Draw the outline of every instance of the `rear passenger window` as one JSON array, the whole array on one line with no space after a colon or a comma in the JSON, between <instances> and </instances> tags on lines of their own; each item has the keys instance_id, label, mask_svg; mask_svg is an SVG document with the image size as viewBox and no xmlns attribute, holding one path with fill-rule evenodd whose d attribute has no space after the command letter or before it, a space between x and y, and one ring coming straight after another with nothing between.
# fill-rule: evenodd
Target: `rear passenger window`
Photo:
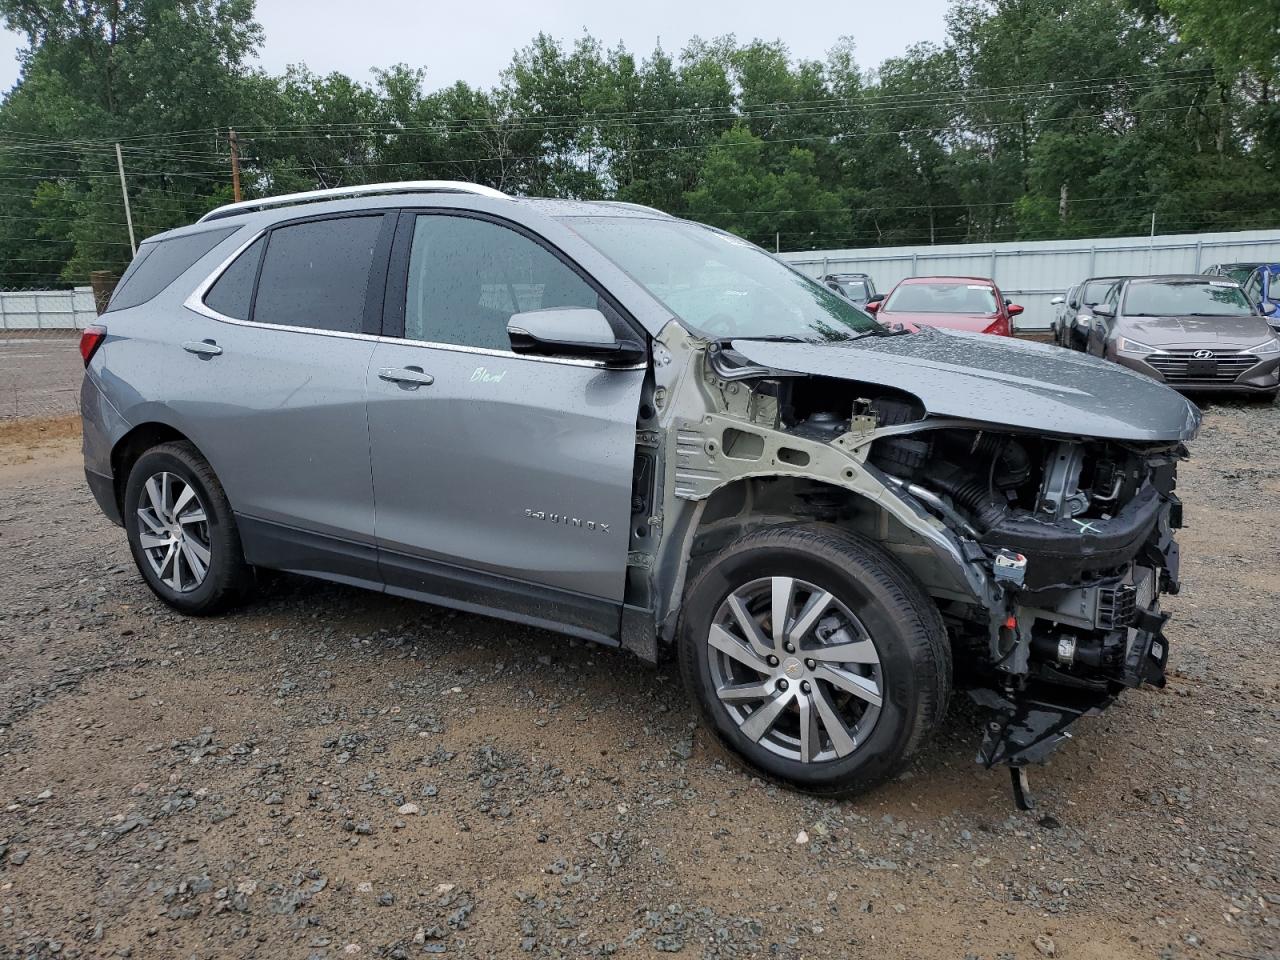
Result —
<instances>
[{"instance_id":1,"label":"rear passenger window","mask_svg":"<svg viewBox=\"0 0 1280 960\"><path fill-rule=\"evenodd\" d=\"M223 273L211 288L205 298L206 305L223 316L240 320L249 320L255 280L266 243L265 238L260 238L241 254Z\"/></svg>"},{"instance_id":2,"label":"rear passenger window","mask_svg":"<svg viewBox=\"0 0 1280 960\"><path fill-rule=\"evenodd\" d=\"M431 342L503 350L511 349L506 324L514 313L558 307L599 307L598 298L591 286L551 252L527 236L508 228L485 220L447 215L424 215L416 218L410 257L404 337Z\"/></svg>"},{"instance_id":3,"label":"rear passenger window","mask_svg":"<svg viewBox=\"0 0 1280 960\"><path fill-rule=\"evenodd\" d=\"M383 215L372 215L309 222L277 228L269 235L251 320L260 323L351 333L362 331L366 293Z\"/></svg>"},{"instance_id":4,"label":"rear passenger window","mask_svg":"<svg viewBox=\"0 0 1280 960\"><path fill-rule=\"evenodd\" d=\"M166 240L145 242L119 282L108 305L107 312L138 306L151 300L219 243L240 228L234 227L180 236Z\"/></svg>"}]
</instances>

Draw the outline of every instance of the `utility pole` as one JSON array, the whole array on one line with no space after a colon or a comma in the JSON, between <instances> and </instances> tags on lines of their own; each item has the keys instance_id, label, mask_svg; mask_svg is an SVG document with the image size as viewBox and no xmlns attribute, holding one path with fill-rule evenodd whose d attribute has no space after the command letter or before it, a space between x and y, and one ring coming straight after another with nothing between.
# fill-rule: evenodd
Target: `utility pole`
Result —
<instances>
[{"instance_id":1,"label":"utility pole","mask_svg":"<svg viewBox=\"0 0 1280 960\"><path fill-rule=\"evenodd\" d=\"M120 144L116 142L115 149L127 224L132 254L136 256L137 250L128 192Z\"/></svg>"},{"instance_id":2,"label":"utility pole","mask_svg":"<svg viewBox=\"0 0 1280 960\"><path fill-rule=\"evenodd\" d=\"M229 132L233 193L234 202L240 202L242 198L239 151L238 146L238 138L236 133L232 128Z\"/></svg>"}]
</instances>

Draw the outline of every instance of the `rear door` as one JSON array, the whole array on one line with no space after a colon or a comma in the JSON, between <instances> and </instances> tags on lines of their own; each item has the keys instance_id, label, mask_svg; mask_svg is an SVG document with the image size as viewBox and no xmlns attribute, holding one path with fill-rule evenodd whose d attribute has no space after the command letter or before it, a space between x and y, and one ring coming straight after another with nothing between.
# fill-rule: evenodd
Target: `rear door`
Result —
<instances>
[{"instance_id":1,"label":"rear door","mask_svg":"<svg viewBox=\"0 0 1280 960\"><path fill-rule=\"evenodd\" d=\"M376 580L373 504L365 410L365 374L375 346L395 215L380 212L308 218L275 226L248 245L206 289L199 290L188 304L208 319L203 337L185 343L183 367L174 373L199 387L189 391L193 406L185 419L193 425L193 438L213 465L238 516L249 562L287 569Z\"/></svg>"},{"instance_id":2,"label":"rear door","mask_svg":"<svg viewBox=\"0 0 1280 960\"><path fill-rule=\"evenodd\" d=\"M368 409L380 563L389 590L561 627L598 638L617 635L627 558L636 425L645 366L613 370L593 361L512 353L505 325L514 312L558 307L595 307L625 326L619 307L584 274L543 241L513 224L458 212L405 213L399 230L388 289L388 338L377 344L368 375Z\"/></svg>"}]
</instances>

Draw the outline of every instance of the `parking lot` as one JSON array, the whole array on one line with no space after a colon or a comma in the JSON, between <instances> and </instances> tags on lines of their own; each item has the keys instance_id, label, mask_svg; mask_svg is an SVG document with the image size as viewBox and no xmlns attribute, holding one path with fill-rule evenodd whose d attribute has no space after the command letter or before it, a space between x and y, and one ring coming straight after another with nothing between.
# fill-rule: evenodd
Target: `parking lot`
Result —
<instances>
[{"instance_id":1,"label":"parking lot","mask_svg":"<svg viewBox=\"0 0 1280 960\"><path fill-rule=\"evenodd\" d=\"M283 578L244 612L213 620L182 619L156 602L135 573L121 532L101 517L83 486L73 420L0 424L0 954L8 956L260 957L577 956L603 955L985 957L1273 957L1280 946L1280 727L1280 606L1276 408L1249 404L1214 405L1182 475L1184 592L1171 600L1172 679L1167 688L1130 693L1031 776L1041 804L1032 814L1014 811L1005 774L974 765L980 718L958 701L943 736L897 781L858 802L817 801L752 779L697 729L672 667L652 669L620 653L529 629L350 589ZM65 366L52 346L8 344L32 361Z\"/></svg>"},{"instance_id":2,"label":"parking lot","mask_svg":"<svg viewBox=\"0 0 1280 960\"><path fill-rule=\"evenodd\" d=\"M78 351L78 334L74 332L37 332L32 334L12 333L0 335L0 420L37 417L44 418L77 412L82 367Z\"/></svg>"}]
</instances>

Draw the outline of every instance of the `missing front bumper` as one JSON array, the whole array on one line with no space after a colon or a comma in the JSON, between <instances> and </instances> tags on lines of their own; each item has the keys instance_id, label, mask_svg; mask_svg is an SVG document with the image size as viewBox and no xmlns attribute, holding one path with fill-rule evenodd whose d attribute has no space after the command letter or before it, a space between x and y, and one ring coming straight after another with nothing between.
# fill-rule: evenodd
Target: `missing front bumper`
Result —
<instances>
[{"instance_id":1,"label":"missing front bumper","mask_svg":"<svg viewBox=\"0 0 1280 960\"><path fill-rule=\"evenodd\" d=\"M1071 735L1070 729L1080 718L1100 715L1123 689L1147 684L1164 687L1169 646L1162 629L1169 615L1152 610L1139 610L1133 617L1126 654L1111 678L1093 683L1057 683L1044 680L1031 680L1021 687L1002 691L987 687L969 690L972 700L991 711L977 759L987 769L1003 765L1013 769L1015 798L1020 808L1029 809L1032 803L1024 774L1017 773L1030 764L1042 762Z\"/></svg>"}]
</instances>

